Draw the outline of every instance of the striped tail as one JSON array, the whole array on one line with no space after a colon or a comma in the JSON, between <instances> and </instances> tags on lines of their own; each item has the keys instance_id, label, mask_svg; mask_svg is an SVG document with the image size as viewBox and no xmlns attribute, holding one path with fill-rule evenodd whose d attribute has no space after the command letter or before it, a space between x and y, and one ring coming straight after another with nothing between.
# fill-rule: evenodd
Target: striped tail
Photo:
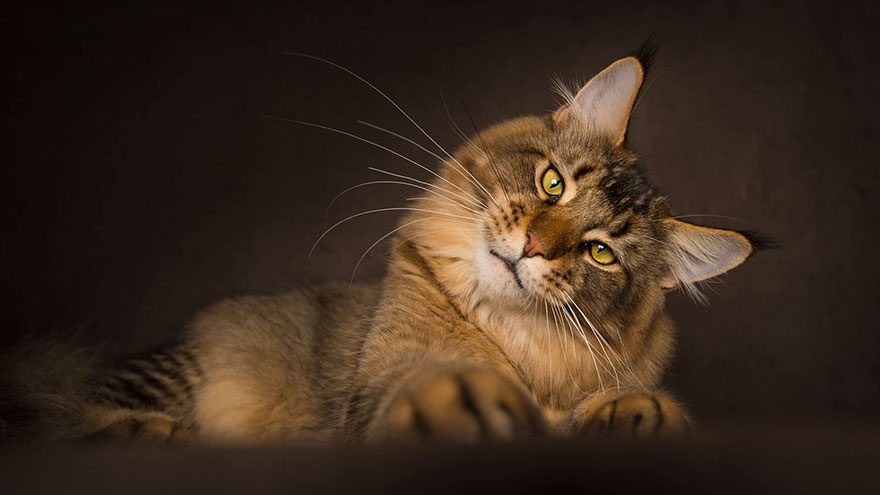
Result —
<instances>
[{"instance_id":1,"label":"striped tail","mask_svg":"<svg viewBox=\"0 0 880 495\"><path fill-rule=\"evenodd\" d=\"M112 368L95 382L93 399L97 428L86 436L90 439L119 439L161 441L168 440L180 440L194 433L196 426L193 410L193 391L203 378L196 355L185 343L129 359Z\"/></svg>"},{"instance_id":2,"label":"striped tail","mask_svg":"<svg viewBox=\"0 0 880 495\"><path fill-rule=\"evenodd\" d=\"M181 440L192 434L196 427L193 412L193 391L202 379L197 357L189 345L184 343L123 361L117 366L105 366L99 362L99 351L78 346L65 339L39 339L4 350L0 356L0 442L73 441L107 438L166 442L170 440Z\"/></svg>"}]
</instances>

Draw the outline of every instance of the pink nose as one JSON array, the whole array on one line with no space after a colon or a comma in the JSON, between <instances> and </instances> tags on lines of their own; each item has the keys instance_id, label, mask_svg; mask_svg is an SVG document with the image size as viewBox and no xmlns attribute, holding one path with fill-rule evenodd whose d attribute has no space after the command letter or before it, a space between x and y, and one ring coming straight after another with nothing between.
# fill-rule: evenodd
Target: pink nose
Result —
<instances>
[{"instance_id":1,"label":"pink nose","mask_svg":"<svg viewBox=\"0 0 880 495\"><path fill-rule=\"evenodd\" d=\"M546 250L540 239L536 233L530 230L527 234L528 238L528 242L524 249L524 255L527 257L533 257L537 255L541 255L546 257Z\"/></svg>"}]
</instances>

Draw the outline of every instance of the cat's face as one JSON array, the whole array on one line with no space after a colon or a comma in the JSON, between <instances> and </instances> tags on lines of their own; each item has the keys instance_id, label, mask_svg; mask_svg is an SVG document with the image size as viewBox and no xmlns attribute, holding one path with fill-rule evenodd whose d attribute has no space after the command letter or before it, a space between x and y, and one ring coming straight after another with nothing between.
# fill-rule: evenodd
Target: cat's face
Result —
<instances>
[{"instance_id":1,"label":"cat's face","mask_svg":"<svg viewBox=\"0 0 880 495\"><path fill-rule=\"evenodd\" d=\"M591 139L582 129L572 126L560 126L551 118L521 118L503 123L488 130L461 152L461 161L490 192L476 195L488 206L480 213L486 231L476 241L473 261L474 275L484 294L499 300L526 304L546 300L554 304L576 301L582 306L586 303L593 313L604 313L612 302L622 302L652 286L646 281L656 279L662 267L659 257L663 233L659 221L662 202L630 153L601 139Z\"/></svg>"},{"instance_id":2,"label":"cat's face","mask_svg":"<svg viewBox=\"0 0 880 495\"><path fill-rule=\"evenodd\" d=\"M473 305L483 302L525 308L542 305L575 307L597 316L633 308L648 297L657 300L662 291L678 288L693 290L693 284L720 274L741 263L753 250L750 241L739 233L696 226L672 219L668 209L624 143L629 116L643 79L643 65L638 58L630 57L617 61L587 83L576 95L568 95L565 104L550 116L509 119L472 137L444 166L442 180L435 183L438 198L431 198L423 207L447 215L446 220L462 227L425 232L421 243L433 253L446 259L452 279Z\"/></svg>"}]
</instances>

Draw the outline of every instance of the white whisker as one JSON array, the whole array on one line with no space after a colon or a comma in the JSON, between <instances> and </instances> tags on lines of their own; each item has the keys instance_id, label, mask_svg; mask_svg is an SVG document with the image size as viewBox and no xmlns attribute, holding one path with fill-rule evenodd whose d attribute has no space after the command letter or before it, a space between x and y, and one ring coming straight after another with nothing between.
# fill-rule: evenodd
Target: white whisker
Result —
<instances>
[{"instance_id":1,"label":"white whisker","mask_svg":"<svg viewBox=\"0 0 880 495\"><path fill-rule=\"evenodd\" d=\"M394 155L424 170L450 185L472 199L475 205L480 206L482 205L477 198L468 193L456 185L429 168L402 154L387 147L358 135L349 132L323 125L310 122L274 116L264 115L265 118L317 128L340 134L360 141L371 145Z\"/></svg>"},{"instance_id":2,"label":"white whisker","mask_svg":"<svg viewBox=\"0 0 880 495\"><path fill-rule=\"evenodd\" d=\"M552 352L550 332L549 323L549 313L547 301L545 299L544 304L546 324L547 350L548 348L548 359L550 363L550 369L553 370L552 361Z\"/></svg>"},{"instance_id":3,"label":"white whisker","mask_svg":"<svg viewBox=\"0 0 880 495\"><path fill-rule=\"evenodd\" d=\"M593 348L582 329L569 314L568 309L566 305L560 304L559 307L560 312L566 317L568 324L572 326L571 330L573 335L575 328L577 328L582 339L587 347L592 359L598 381L599 388L604 390L604 387L601 373L599 369L600 362L596 358ZM604 370L606 368L602 365Z\"/></svg>"},{"instance_id":4,"label":"white whisker","mask_svg":"<svg viewBox=\"0 0 880 495\"><path fill-rule=\"evenodd\" d=\"M610 351L620 364L624 366L630 375L640 386L644 387L644 385L631 367L624 348L623 347L623 341L619 331L615 328L621 347L621 352L624 356L622 357L615 351L613 347L605 338L602 332L594 325L581 308L569 294L566 294L571 302L574 306L587 322L596 337L607 346Z\"/></svg>"},{"instance_id":5,"label":"white whisker","mask_svg":"<svg viewBox=\"0 0 880 495\"><path fill-rule=\"evenodd\" d=\"M567 359L567 339L563 338L559 328L559 319L561 319L561 314L557 320L558 308L554 305L549 306L553 312L554 325L556 329L558 338L562 341L563 345L562 347L563 359L566 369L575 387L582 393L586 393L579 385L578 381L574 377Z\"/></svg>"},{"instance_id":6,"label":"white whisker","mask_svg":"<svg viewBox=\"0 0 880 495\"><path fill-rule=\"evenodd\" d=\"M401 181L380 180L376 180L357 184L347 188L332 198L327 207L325 215L329 214L329 211L338 199L349 192L365 186L374 185L389 185L387 184L405 185L413 187L420 187L410 183Z\"/></svg>"},{"instance_id":7,"label":"white whisker","mask_svg":"<svg viewBox=\"0 0 880 495\"><path fill-rule=\"evenodd\" d=\"M390 207L388 208L374 209L354 214L336 223L325 231L316 241L309 252L308 258L310 258L317 246L324 237L341 224L358 217L369 214L382 212L395 211L414 211L430 213L447 217L458 218L468 220L475 220L479 221L479 219L471 216L463 216L450 214L426 209L402 207Z\"/></svg>"},{"instance_id":8,"label":"white whisker","mask_svg":"<svg viewBox=\"0 0 880 495\"><path fill-rule=\"evenodd\" d=\"M440 93L441 99L446 115L450 122L453 129L460 138L466 142L470 141L466 134L462 130L453 118L448 107L442 87L440 87Z\"/></svg>"},{"instance_id":9,"label":"white whisker","mask_svg":"<svg viewBox=\"0 0 880 495\"><path fill-rule=\"evenodd\" d=\"M286 52L285 55L293 55L311 59L322 62L337 68L345 72L354 77L375 91L389 102L423 134L427 138L439 149L462 169L466 170L455 158L432 137L391 98L377 87L358 74L345 67L328 60L316 56L295 52Z\"/></svg>"},{"instance_id":10,"label":"white whisker","mask_svg":"<svg viewBox=\"0 0 880 495\"><path fill-rule=\"evenodd\" d=\"M419 201L436 202L441 204L452 205L465 209L474 213L481 216L481 212L474 210L455 201L444 197L438 198L431 198L424 196L417 196L413 197L406 198L406 201Z\"/></svg>"},{"instance_id":11,"label":"white whisker","mask_svg":"<svg viewBox=\"0 0 880 495\"><path fill-rule=\"evenodd\" d=\"M591 329L593 335L599 339L598 342L606 361L611 366L617 384L617 388L620 389L620 381L617 368L616 367L609 356L605 344L608 344L602 336L597 331L590 320L581 312ZM571 313L578 325L583 338L587 343L587 338L579 321L577 316L568 304L564 305ZM562 293L576 308L577 306L567 292L562 291ZM607 371L608 368L602 367ZM611 348L612 353L615 352ZM578 306L578 311L581 311Z\"/></svg>"},{"instance_id":12,"label":"white whisker","mask_svg":"<svg viewBox=\"0 0 880 495\"><path fill-rule=\"evenodd\" d=\"M431 155L440 161L445 163L445 160L435 153L429 150L420 144L398 133L358 119L358 123L386 133L405 141L417 147L423 151ZM494 199L487 189L476 178L472 173L462 166L459 162L455 161L455 164L462 168L453 167L458 173L472 184L480 189L494 202ZM484 203L483 207L488 208Z\"/></svg>"},{"instance_id":13,"label":"white whisker","mask_svg":"<svg viewBox=\"0 0 880 495\"><path fill-rule=\"evenodd\" d=\"M410 180L416 183L421 184L427 187L432 187L449 194L464 201L466 201L476 206L480 206L483 204L479 204L454 192L436 185L412 177L397 173L388 171L371 166L367 169L375 172L398 178Z\"/></svg>"},{"instance_id":14,"label":"white whisker","mask_svg":"<svg viewBox=\"0 0 880 495\"><path fill-rule=\"evenodd\" d=\"M385 239L397 232L411 225L434 219L428 218L411 221L390 231L381 237L366 249L357 262L352 272L350 280L350 292L356 272L362 262L369 252Z\"/></svg>"},{"instance_id":15,"label":"white whisker","mask_svg":"<svg viewBox=\"0 0 880 495\"><path fill-rule=\"evenodd\" d=\"M412 236L401 240L392 250L394 253L398 248L398 247L410 241L438 233L443 232L462 232L466 231L483 232L487 232L486 227L456 227L458 228L442 229L430 229L432 231ZM444 222L459 223L453 220L444 219L442 221ZM466 222L459 222L464 224Z\"/></svg>"}]
</instances>

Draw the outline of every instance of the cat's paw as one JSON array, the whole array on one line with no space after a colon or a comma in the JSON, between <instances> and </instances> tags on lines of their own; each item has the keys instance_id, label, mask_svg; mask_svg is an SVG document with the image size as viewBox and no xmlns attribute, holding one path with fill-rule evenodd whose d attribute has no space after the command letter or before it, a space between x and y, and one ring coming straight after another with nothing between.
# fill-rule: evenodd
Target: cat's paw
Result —
<instances>
[{"instance_id":1,"label":"cat's paw","mask_svg":"<svg viewBox=\"0 0 880 495\"><path fill-rule=\"evenodd\" d=\"M678 404L662 393L651 393L632 391L606 393L587 400L585 413L574 429L575 435L586 436L611 436L628 438L669 437L683 434L691 427L686 413Z\"/></svg>"},{"instance_id":2,"label":"cat's paw","mask_svg":"<svg viewBox=\"0 0 880 495\"><path fill-rule=\"evenodd\" d=\"M85 437L86 441L113 441L144 445L157 445L186 443L192 438L189 430L173 420L161 417L132 415L112 422Z\"/></svg>"},{"instance_id":3,"label":"cat's paw","mask_svg":"<svg viewBox=\"0 0 880 495\"><path fill-rule=\"evenodd\" d=\"M472 442L508 439L516 437L538 435L546 431L546 423L540 410L524 390L502 375L490 369L463 369L422 374L404 384L373 422L371 437L398 441L435 440L458 442Z\"/></svg>"}]
</instances>

